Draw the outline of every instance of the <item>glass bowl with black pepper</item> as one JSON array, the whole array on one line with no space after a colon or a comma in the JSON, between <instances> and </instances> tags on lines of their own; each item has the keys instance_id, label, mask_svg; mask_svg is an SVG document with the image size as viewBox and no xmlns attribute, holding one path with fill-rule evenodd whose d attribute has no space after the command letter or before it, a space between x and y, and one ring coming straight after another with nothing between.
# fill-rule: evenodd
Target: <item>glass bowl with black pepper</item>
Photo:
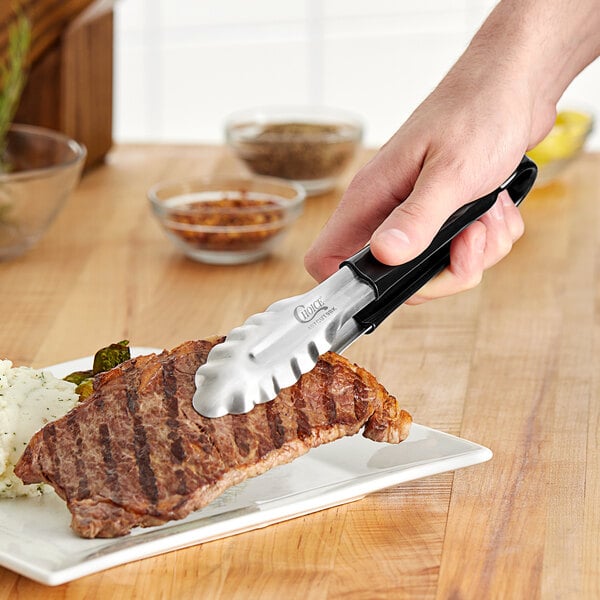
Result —
<instances>
[{"instance_id":1,"label":"glass bowl with black pepper","mask_svg":"<svg viewBox=\"0 0 600 600\"><path fill-rule=\"evenodd\" d=\"M320 107L267 107L239 111L226 118L225 133L228 145L253 173L287 179L299 183L309 196L325 193L335 187L337 181L350 164L362 142L363 126L360 118L348 112L332 108Z\"/></svg>"},{"instance_id":2,"label":"glass bowl with black pepper","mask_svg":"<svg viewBox=\"0 0 600 600\"><path fill-rule=\"evenodd\" d=\"M302 211L305 195L303 188L296 183L269 177L218 177L203 179L193 179L159 183L148 190L148 198L153 212L167 236L179 250L192 259L209 264L238 264L256 261L272 253L285 236Z\"/></svg>"}]
</instances>

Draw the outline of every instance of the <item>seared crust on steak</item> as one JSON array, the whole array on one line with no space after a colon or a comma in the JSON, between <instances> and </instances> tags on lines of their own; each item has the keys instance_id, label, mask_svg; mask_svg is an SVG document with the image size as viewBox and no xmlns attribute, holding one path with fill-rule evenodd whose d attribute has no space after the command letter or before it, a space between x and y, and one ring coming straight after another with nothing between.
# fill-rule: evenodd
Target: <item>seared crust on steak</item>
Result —
<instances>
[{"instance_id":1,"label":"seared crust on steak","mask_svg":"<svg viewBox=\"0 0 600 600\"><path fill-rule=\"evenodd\" d=\"M170 351L132 359L96 378L93 394L61 419L47 425L33 436L14 472L26 483L47 482L65 500L72 515L72 529L83 537L113 537L127 534L134 526L152 526L183 517L209 503L229 487L281 464L287 463L314 447L357 432L365 424L364 435L377 441L400 442L408 435L411 418L369 373L336 354L328 353L320 358L315 368L271 402L257 406L250 413L210 419L197 414L192 406L195 371L205 361L211 347L224 338L187 342Z\"/></svg>"}]
</instances>

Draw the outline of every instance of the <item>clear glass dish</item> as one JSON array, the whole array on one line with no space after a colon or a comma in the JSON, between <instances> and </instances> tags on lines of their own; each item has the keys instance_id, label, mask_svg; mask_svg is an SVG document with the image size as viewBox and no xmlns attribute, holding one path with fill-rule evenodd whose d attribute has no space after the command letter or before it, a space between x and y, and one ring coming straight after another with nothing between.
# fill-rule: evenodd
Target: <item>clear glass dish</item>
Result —
<instances>
[{"instance_id":1,"label":"clear glass dish","mask_svg":"<svg viewBox=\"0 0 600 600\"><path fill-rule=\"evenodd\" d=\"M175 246L191 258L202 262L216 264L235 264L251 262L265 257L275 249L302 211L305 193L299 185L291 182L265 177L196 179L158 183L147 192L153 212L168 237Z\"/></svg>"},{"instance_id":2,"label":"clear glass dish","mask_svg":"<svg viewBox=\"0 0 600 600\"><path fill-rule=\"evenodd\" d=\"M323 193L332 189L351 162L362 141L363 126L359 117L337 109L321 107L266 107L240 111L231 115L226 121L225 130L227 142L237 156L253 173L282 178L296 182L303 186L309 196Z\"/></svg>"},{"instance_id":3,"label":"clear glass dish","mask_svg":"<svg viewBox=\"0 0 600 600\"><path fill-rule=\"evenodd\" d=\"M0 157L0 260L10 259L21 255L34 246L45 233L63 206L66 200L79 181L86 155L85 147L64 135L48 129L26 125L13 125L7 134L6 145Z\"/></svg>"}]
</instances>

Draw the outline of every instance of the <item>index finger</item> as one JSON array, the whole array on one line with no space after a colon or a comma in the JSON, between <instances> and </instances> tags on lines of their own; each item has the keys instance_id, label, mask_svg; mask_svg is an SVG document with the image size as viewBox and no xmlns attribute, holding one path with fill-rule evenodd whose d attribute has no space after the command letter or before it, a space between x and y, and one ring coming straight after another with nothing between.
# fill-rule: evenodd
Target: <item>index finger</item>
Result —
<instances>
[{"instance_id":1,"label":"index finger","mask_svg":"<svg viewBox=\"0 0 600 600\"><path fill-rule=\"evenodd\" d=\"M374 231L396 206L410 194L421 162L406 154L404 160L400 157L391 157L385 145L375 157L356 174L343 196L338 206L308 251L305 257L305 266L309 273L318 280L324 279L338 269L340 263L363 247L370 239Z\"/></svg>"}]
</instances>

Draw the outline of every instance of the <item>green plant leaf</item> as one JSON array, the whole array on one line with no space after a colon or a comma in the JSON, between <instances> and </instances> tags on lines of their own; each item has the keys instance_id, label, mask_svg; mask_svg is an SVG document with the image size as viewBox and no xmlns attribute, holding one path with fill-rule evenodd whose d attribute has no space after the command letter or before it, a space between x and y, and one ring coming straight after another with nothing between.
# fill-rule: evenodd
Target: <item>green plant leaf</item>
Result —
<instances>
[{"instance_id":1,"label":"green plant leaf","mask_svg":"<svg viewBox=\"0 0 600 600\"><path fill-rule=\"evenodd\" d=\"M19 4L15 8L16 19L9 25L8 42L8 50L6 58L0 64L0 172L5 171L2 159L6 145L6 136L18 107L27 76L27 62L31 39L31 23Z\"/></svg>"}]
</instances>

